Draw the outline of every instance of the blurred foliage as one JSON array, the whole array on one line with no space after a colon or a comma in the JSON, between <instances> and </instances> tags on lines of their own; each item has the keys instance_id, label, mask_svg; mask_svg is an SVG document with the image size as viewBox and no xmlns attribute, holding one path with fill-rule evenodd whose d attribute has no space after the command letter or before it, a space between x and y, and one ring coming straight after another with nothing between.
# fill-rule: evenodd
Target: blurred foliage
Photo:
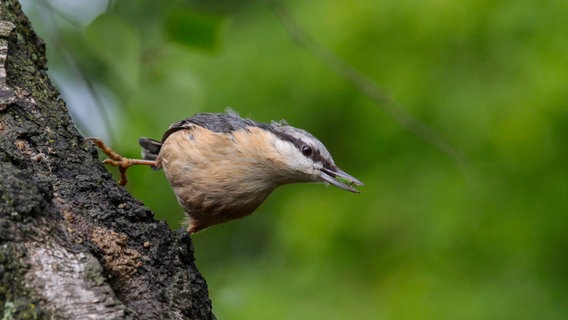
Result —
<instances>
[{"instance_id":1,"label":"blurred foliage","mask_svg":"<svg viewBox=\"0 0 568 320\"><path fill-rule=\"evenodd\" d=\"M169 124L198 112L219 112L229 105L245 116L261 121L283 119L320 137L343 169L367 183L360 196L316 185L291 185L279 189L249 218L208 229L194 237L199 267L207 279L216 314L222 319L554 319L566 318L568 293L568 107L568 3L559 1L513 0L481 1L409 1L379 0L285 2L305 30L379 84L396 101L451 142L469 159L469 168L460 168L452 159L402 129L377 106L291 40L270 9L261 2L116 1L89 16L62 12L61 2L43 1L25 6L36 28L46 39L51 70L84 133L110 138L115 149L132 158L139 154L136 139L141 136L159 138ZM184 217L162 173L140 168L129 170L129 190L175 229ZM73 99L78 81L95 90ZM91 107L94 95L107 107ZM105 109L112 119L97 125Z\"/></svg>"}]
</instances>

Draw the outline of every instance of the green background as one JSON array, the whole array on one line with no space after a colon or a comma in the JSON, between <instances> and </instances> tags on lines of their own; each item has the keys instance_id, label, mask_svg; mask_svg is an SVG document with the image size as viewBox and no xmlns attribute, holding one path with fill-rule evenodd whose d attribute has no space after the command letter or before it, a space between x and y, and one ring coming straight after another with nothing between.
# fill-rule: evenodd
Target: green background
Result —
<instances>
[{"instance_id":1,"label":"green background","mask_svg":"<svg viewBox=\"0 0 568 320\"><path fill-rule=\"evenodd\" d=\"M138 157L137 137L159 137L170 124L198 112L220 112L230 105L243 116L266 122L285 118L291 125L308 130L325 143L339 167L366 183L358 196L336 188L310 184L289 185L276 190L251 217L208 229L194 236L198 266L208 281L215 312L220 319L560 319L568 318L568 1L512 0L483 1L337 0L292 1L283 3L304 31L374 81L394 101L447 140L467 158L464 165L403 128L378 105L291 39L269 5L263 2L200 2L147 0L77 5L71 9L57 3L28 1L25 7L35 28L46 39L51 76L57 81L83 134L104 137L114 149L129 157ZM141 168L130 169L128 189L173 228L178 228L184 216L162 172Z\"/></svg>"}]
</instances>

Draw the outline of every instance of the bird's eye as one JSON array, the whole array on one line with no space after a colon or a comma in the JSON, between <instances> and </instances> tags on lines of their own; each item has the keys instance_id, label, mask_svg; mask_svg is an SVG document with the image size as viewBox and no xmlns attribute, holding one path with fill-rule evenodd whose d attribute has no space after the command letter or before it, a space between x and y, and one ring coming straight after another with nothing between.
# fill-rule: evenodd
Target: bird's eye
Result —
<instances>
[{"instance_id":1,"label":"bird's eye","mask_svg":"<svg viewBox=\"0 0 568 320\"><path fill-rule=\"evenodd\" d=\"M309 145L305 145L301 147L302 154L307 157L308 155L309 157L312 153L312 149Z\"/></svg>"}]
</instances>

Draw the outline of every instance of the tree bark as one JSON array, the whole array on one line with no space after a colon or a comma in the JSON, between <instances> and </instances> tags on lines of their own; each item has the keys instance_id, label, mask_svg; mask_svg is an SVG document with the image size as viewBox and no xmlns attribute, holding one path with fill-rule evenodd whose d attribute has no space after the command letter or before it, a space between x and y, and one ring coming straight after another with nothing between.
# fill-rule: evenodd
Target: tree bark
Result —
<instances>
[{"instance_id":1,"label":"tree bark","mask_svg":"<svg viewBox=\"0 0 568 320\"><path fill-rule=\"evenodd\" d=\"M154 220L152 212L115 183L98 159L96 149L82 144L83 139L70 119L64 102L46 74L45 45L34 33L17 0L0 0L0 306L3 319L214 319L205 281L195 266L191 237L184 231L171 231L165 223Z\"/></svg>"}]
</instances>

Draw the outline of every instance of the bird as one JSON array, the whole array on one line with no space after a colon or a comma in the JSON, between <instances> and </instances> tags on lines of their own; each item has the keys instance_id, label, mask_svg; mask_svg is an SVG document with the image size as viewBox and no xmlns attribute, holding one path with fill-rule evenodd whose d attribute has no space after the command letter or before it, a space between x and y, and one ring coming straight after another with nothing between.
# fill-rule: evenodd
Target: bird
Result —
<instances>
[{"instance_id":1,"label":"bird","mask_svg":"<svg viewBox=\"0 0 568 320\"><path fill-rule=\"evenodd\" d=\"M241 117L233 110L223 113L199 113L171 125L164 133L161 140L146 138L140 138L138 142L142 149L142 159L131 159L120 156L98 138L88 138L108 156L102 163L118 167L121 173L120 185L126 184L126 170L133 165L144 165L163 170L181 206L188 215L188 233L195 233L208 227L244 217L255 211L262 202L278 187L286 184L308 182L323 182L353 193L360 192L354 187L364 185L361 181L338 168L324 144L307 131L292 126L283 120L278 122L264 123Z\"/></svg>"}]
</instances>

